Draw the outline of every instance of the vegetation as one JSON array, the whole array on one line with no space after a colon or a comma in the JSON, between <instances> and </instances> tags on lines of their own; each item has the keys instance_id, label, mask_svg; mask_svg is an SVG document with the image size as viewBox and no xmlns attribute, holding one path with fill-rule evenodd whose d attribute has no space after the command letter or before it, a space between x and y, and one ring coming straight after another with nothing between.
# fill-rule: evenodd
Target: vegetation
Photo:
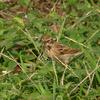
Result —
<instances>
[{"instance_id":1,"label":"vegetation","mask_svg":"<svg viewBox=\"0 0 100 100\"><path fill-rule=\"evenodd\" d=\"M98 0L0 0L0 100L58 100L100 100L100 1ZM47 34L48 34L62 43L69 46L73 48L79 48L83 53L79 56L74 58L69 64L67 69L61 64L51 60L45 53L42 44L41 40L41 36Z\"/></svg>"}]
</instances>

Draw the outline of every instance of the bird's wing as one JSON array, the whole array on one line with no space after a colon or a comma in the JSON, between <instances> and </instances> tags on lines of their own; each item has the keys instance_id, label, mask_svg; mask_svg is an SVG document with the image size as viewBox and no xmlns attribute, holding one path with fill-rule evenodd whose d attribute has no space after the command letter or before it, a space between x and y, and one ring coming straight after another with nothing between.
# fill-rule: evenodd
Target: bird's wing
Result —
<instances>
[{"instance_id":1,"label":"bird's wing","mask_svg":"<svg viewBox=\"0 0 100 100\"><path fill-rule=\"evenodd\" d=\"M74 54L80 52L80 50L71 48L62 44L56 43L55 46L61 55L68 54Z\"/></svg>"}]
</instances>

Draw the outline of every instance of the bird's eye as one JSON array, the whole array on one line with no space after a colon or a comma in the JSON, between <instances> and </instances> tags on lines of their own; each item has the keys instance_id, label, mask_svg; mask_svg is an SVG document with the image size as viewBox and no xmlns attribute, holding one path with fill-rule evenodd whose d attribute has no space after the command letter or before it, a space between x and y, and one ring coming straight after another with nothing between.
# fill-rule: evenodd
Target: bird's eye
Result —
<instances>
[{"instance_id":1,"label":"bird's eye","mask_svg":"<svg viewBox=\"0 0 100 100\"><path fill-rule=\"evenodd\" d=\"M47 45L48 50L52 49L51 48L51 46L49 45Z\"/></svg>"}]
</instances>

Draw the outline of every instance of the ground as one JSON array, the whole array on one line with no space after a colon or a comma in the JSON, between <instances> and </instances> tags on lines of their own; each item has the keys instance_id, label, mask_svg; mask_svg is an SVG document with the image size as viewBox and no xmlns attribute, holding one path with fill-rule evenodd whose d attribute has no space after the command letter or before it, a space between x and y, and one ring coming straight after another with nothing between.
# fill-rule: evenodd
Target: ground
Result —
<instances>
[{"instance_id":1,"label":"ground","mask_svg":"<svg viewBox=\"0 0 100 100\"><path fill-rule=\"evenodd\" d=\"M0 100L42 100L40 99L47 100L99 100L100 98L100 1L98 0L35 0L1 0L0 3ZM46 35L46 34L50 35L61 43L70 47L80 49L83 53L79 56L74 58L69 64L67 69L62 64L55 61L49 58L44 51L43 45L41 41L41 36Z\"/></svg>"}]
</instances>

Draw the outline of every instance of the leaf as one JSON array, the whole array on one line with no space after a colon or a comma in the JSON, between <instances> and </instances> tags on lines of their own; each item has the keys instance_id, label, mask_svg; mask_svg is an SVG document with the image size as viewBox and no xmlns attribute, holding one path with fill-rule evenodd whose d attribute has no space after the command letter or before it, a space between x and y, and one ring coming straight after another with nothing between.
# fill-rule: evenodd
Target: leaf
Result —
<instances>
[{"instance_id":1,"label":"leaf","mask_svg":"<svg viewBox=\"0 0 100 100\"><path fill-rule=\"evenodd\" d=\"M17 22L20 26L25 27L24 20L22 18L18 17L15 17L13 18L15 22Z\"/></svg>"},{"instance_id":2,"label":"leaf","mask_svg":"<svg viewBox=\"0 0 100 100\"><path fill-rule=\"evenodd\" d=\"M27 6L28 5L30 0L19 0L20 5L25 6Z\"/></svg>"},{"instance_id":3,"label":"leaf","mask_svg":"<svg viewBox=\"0 0 100 100\"><path fill-rule=\"evenodd\" d=\"M71 5L76 3L78 1L76 0L68 0L68 3L71 4Z\"/></svg>"}]
</instances>

